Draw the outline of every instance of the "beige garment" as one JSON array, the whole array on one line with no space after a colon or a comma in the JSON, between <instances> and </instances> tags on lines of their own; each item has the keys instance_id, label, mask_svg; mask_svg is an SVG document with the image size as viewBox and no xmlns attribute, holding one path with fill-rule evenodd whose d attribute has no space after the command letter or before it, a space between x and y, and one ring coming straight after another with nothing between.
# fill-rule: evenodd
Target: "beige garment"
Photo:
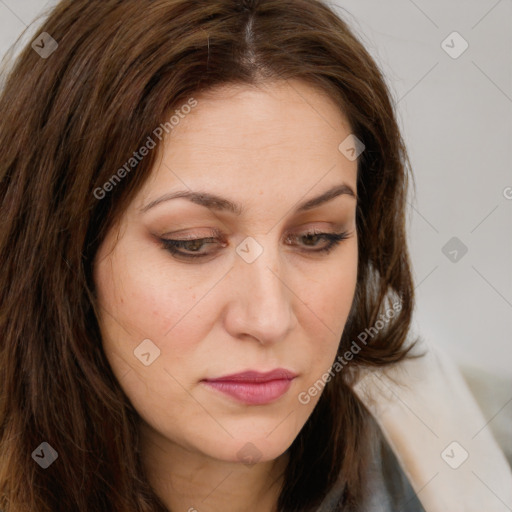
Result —
<instances>
[{"instance_id":1,"label":"beige garment","mask_svg":"<svg viewBox=\"0 0 512 512\"><path fill-rule=\"evenodd\" d=\"M458 369L445 352L431 343L420 340L413 353L426 352L425 356L415 360L406 360L384 370L365 370L353 390L370 410L401 465L420 501L427 512L512 512L512 472L504 455L491 433L488 424L489 420L484 417Z\"/></svg>"}]
</instances>

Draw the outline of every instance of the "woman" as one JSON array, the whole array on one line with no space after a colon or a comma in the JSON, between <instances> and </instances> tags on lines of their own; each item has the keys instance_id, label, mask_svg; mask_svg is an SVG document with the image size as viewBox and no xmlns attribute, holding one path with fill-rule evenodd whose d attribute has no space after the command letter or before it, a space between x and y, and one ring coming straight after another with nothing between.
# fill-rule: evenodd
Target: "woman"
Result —
<instances>
[{"instance_id":1,"label":"woman","mask_svg":"<svg viewBox=\"0 0 512 512\"><path fill-rule=\"evenodd\" d=\"M0 134L4 154L1 166L1 314L0 507L5 511L233 511L424 510L413 489L413 473L407 477L384 436L391 439L369 400L363 372L413 361L410 325L415 300L404 228L408 161L383 77L369 55L340 18L328 6L316 0L108 1L64 0L52 10L32 44L23 51L6 80L0 103L4 119Z\"/></svg>"}]
</instances>

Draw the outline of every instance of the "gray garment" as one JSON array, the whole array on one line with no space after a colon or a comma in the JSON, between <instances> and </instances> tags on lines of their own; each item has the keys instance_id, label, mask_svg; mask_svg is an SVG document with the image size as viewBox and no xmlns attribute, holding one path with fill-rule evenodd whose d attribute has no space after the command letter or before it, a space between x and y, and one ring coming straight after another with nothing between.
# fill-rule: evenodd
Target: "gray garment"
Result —
<instances>
[{"instance_id":1,"label":"gray garment","mask_svg":"<svg viewBox=\"0 0 512 512\"><path fill-rule=\"evenodd\" d=\"M372 425L374 433L372 450L373 454L372 462L365 480L365 501L357 510L345 512L425 512L408 479L398 462L395 455L377 424L373 420ZM337 485L326 498L316 512L338 512L336 506L341 496L343 488Z\"/></svg>"}]
</instances>

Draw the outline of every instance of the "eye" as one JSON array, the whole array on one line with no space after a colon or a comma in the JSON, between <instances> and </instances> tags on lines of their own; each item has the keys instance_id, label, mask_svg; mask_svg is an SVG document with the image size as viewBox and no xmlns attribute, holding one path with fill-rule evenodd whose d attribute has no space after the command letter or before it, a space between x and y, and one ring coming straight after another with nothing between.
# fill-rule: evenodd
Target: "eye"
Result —
<instances>
[{"instance_id":1,"label":"eye","mask_svg":"<svg viewBox=\"0 0 512 512\"><path fill-rule=\"evenodd\" d=\"M160 239L165 250L169 251L174 256L178 256L182 258L188 259L205 257L211 255L211 253L200 252L200 249L207 244L213 244L217 239L213 236L208 238L193 238L180 240L170 239ZM221 243L225 247L228 243ZM183 249L184 249L190 252L184 252Z\"/></svg>"},{"instance_id":2,"label":"eye","mask_svg":"<svg viewBox=\"0 0 512 512\"><path fill-rule=\"evenodd\" d=\"M288 236L286 239L287 242L292 239L297 239L295 238L303 239L307 241L304 245L307 247L318 247L318 240L325 240L327 243L314 250L306 250L306 252L321 253L328 253L342 241L349 237L349 232L334 233L330 233L315 231L304 233L306 234Z\"/></svg>"},{"instance_id":3,"label":"eye","mask_svg":"<svg viewBox=\"0 0 512 512\"><path fill-rule=\"evenodd\" d=\"M169 252L177 259L184 259L205 258L214 254L212 252L205 252L200 250L205 246L217 243L223 247L228 245L224 239L219 241L220 235L219 238L214 237L181 239L182 240L161 238L160 239L163 248ZM293 240L302 239L306 242L301 245L307 249L301 249L301 252L312 253L328 253L342 241L349 237L349 232L333 233L314 231L298 235L288 235L285 240L287 244L293 245ZM318 248L318 242L323 240L325 242Z\"/></svg>"}]
</instances>

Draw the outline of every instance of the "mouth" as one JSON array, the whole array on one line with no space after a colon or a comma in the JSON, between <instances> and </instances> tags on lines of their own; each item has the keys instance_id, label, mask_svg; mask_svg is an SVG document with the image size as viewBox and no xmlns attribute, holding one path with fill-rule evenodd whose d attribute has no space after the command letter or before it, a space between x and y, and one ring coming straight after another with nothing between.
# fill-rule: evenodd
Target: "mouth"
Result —
<instances>
[{"instance_id":1,"label":"mouth","mask_svg":"<svg viewBox=\"0 0 512 512\"><path fill-rule=\"evenodd\" d=\"M229 396L239 402L249 405L262 405L271 403L276 401L286 393L290 387L292 382L298 375L293 372L280 368L268 372L248 371L215 378L204 379L203 382L211 389Z\"/></svg>"}]
</instances>

